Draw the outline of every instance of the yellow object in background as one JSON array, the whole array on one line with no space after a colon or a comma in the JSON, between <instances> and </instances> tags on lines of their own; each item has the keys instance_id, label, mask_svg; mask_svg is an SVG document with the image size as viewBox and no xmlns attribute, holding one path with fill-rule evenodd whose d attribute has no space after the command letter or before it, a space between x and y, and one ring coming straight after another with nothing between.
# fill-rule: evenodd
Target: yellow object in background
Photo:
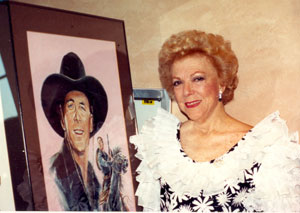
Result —
<instances>
[{"instance_id":1,"label":"yellow object in background","mask_svg":"<svg viewBox=\"0 0 300 213\"><path fill-rule=\"evenodd\" d=\"M162 108L170 113L171 109L171 101L165 89L149 89L135 88L133 90L134 104L135 114L137 125L137 131L139 132L142 128L143 125L145 121L155 116L157 113L158 108Z\"/></svg>"},{"instance_id":2,"label":"yellow object in background","mask_svg":"<svg viewBox=\"0 0 300 213\"><path fill-rule=\"evenodd\" d=\"M145 105L154 105L155 103L155 101L154 100L144 99L146 100L142 100L142 104Z\"/></svg>"}]
</instances>

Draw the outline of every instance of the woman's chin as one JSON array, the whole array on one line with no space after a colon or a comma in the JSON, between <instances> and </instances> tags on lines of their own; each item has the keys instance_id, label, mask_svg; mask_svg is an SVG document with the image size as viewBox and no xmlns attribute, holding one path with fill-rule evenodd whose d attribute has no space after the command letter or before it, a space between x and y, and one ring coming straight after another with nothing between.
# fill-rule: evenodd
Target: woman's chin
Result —
<instances>
[{"instance_id":1,"label":"woman's chin","mask_svg":"<svg viewBox=\"0 0 300 213\"><path fill-rule=\"evenodd\" d=\"M190 120L195 121L202 120L203 116L202 114L196 113L198 114L194 113L185 113L185 114L188 118Z\"/></svg>"}]
</instances>

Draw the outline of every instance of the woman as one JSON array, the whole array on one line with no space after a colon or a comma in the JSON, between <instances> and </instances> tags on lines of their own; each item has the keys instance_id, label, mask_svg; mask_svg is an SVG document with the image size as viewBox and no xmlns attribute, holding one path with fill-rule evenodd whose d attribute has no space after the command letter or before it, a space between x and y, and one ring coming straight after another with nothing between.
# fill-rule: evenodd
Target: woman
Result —
<instances>
[{"instance_id":1,"label":"woman","mask_svg":"<svg viewBox=\"0 0 300 213\"><path fill-rule=\"evenodd\" d=\"M179 33L170 37L163 45L159 55L159 72L162 85L168 92L171 98L176 101L181 111L188 117L188 121L181 124L177 118L163 110L159 110L157 115L145 124L140 135L134 136L130 139L138 148L137 157L142 160L137 170L139 186L136 193L139 198L139 205L143 206L144 210L161 211L260 211L300 211L300 148L297 133L289 135L286 124L279 116L278 112L271 114L254 127L237 120L225 112L224 105L231 101L238 83L237 75L238 67L238 61L229 43L221 36L193 30Z\"/></svg>"}]
</instances>

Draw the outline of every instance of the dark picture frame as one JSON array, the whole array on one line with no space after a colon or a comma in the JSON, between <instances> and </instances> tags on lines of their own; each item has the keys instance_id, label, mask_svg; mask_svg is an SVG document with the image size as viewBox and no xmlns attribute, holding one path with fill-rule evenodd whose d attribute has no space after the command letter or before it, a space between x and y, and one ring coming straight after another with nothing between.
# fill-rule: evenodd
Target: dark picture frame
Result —
<instances>
[{"instance_id":1,"label":"dark picture frame","mask_svg":"<svg viewBox=\"0 0 300 213\"><path fill-rule=\"evenodd\" d=\"M45 163L43 157L43 143L40 139L47 136L41 135L41 122L43 114L39 113L42 108L40 101L40 94L37 93L36 84L46 79L39 79L41 70L35 75L32 70L35 64L33 63L42 63L41 61L33 62L31 53L39 43L35 44L35 38L38 37L41 41L47 43L49 38L53 38L57 41L69 41L73 44L79 43L90 44L114 46L116 63L114 65L117 71L118 77L114 82L118 82L118 84L103 82L103 79L98 79L102 84L105 90L108 90L108 100L118 96L118 94L109 94L110 87L119 87L121 102L118 106L122 112L122 117L119 121L124 127L125 133L122 140L126 142L122 151L128 157L129 165L127 173L130 173L133 194L133 198L129 199L131 203L134 202L134 208L127 209L133 211L140 210L134 195L137 185L135 178L136 174L135 171L139 161L134 157L135 151L134 147L129 142L129 136L136 134L135 117L132 94L132 87L124 24L122 20L108 18L49 8L13 2L5 2L0 5L7 8L10 24L8 31L11 31L11 40L13 47L13 56L18 93L16 103L18 103L23 134L23 141L26 160L25 166L29 167L25 171L28 175L27 186L32 188L32 194L28 192L28 202L31 202L32 210L58 210L52 208L46 185L48 180L45 179ZM68 42L64 42L57 46L53 46L50 41L49 46L42 48L41 54L45 55L55 49L66 53L74 51L74 47L66 48L66 50L61 50L61 46L67 46ZM76 53L81 57L82 62L86 68L87 75L93 75L96 71L88 73L87 64L92 60L88 60L87 54L80 52L80 46ZM43 66L47 67L51 61L56 64L60 65L63 54L58 54L56 58L45 61ZM56 69L47 74L59 73L59 69ZM22 210L22 208L18 208L19 202L15 201L16 209ZM12 171L12 178L17 175L22 175ZM98 145L94 144L93 154L94 153ZM97 54L93 61L97 64ZM62 138L61 141L54 141L53 144L62 142ZM112 148L116 145L110 142ZM102 73L103 77L109 73ZM49 124L49 131L53 131L50 126ZM14 190L15 197L18 192ZM109 103L107 108L111 109ZM96 143L96 138L93 142L90 143ZM111 138L113 133L109 133Z\"/></svg>"}]
</instances>

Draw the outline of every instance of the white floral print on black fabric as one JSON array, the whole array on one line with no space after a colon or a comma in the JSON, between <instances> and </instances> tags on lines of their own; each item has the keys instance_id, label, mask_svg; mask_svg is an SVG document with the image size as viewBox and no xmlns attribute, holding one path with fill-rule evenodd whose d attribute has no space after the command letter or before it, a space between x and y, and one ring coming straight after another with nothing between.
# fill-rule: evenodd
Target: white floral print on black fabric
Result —
<instances>
[{"instance_id":1,"label":"white floral print on black fabric","mask_svg":"<svg viewBox=\"0 0 300 213\"><path fill-rule=\"evenodd\" d=\"M161 185L161 200L160 205L161 211L179 211L202 212L236 212L247 211L242 203L246 199L247 195L255 190L255 186L253 182L253 177L258 171L260 167L260 163L254 162L252 168L244 171L244 179L235 185L224 185L224 191L218 194L207 196L203 195L203 191L196 197L192 197L187 194L181 196L177 195L165 181L161 179L160 181ZM187 157L183 150L179 150L183 155L183 157ZM235 145L229 152L233 151L237 145ZM180 133L177 134L178 140L180 140ZM215 161L211 161L212 164Z\"/></svg>"},{"instance_id":2,"label":"white floral print on black fabric","mask_svg":"<svg viewBox=\"0 0 300 213\"><path fill-rule=\"evenodd\" d=\"M170 187L166 182L161 181L161 202L160 206L162 211L179 211L180 209L185 210L189 209L191 211L198 212L196 211L205 212L214 212L212 211L221 212L244 211L246 210L243 205L243 201L247 196L248 193L252 192L255 188L251 174L254 174L254 171L259 169L260 164L256 162L250 170L245 170L244 174L246 174L244 180L238 183L238 188L232 187L224 186L224 192L210 196L204 196L202 192L200 193L198 197L193 197L186 195L182 197L178 196Z\"/></svg>"}]
</instances>

